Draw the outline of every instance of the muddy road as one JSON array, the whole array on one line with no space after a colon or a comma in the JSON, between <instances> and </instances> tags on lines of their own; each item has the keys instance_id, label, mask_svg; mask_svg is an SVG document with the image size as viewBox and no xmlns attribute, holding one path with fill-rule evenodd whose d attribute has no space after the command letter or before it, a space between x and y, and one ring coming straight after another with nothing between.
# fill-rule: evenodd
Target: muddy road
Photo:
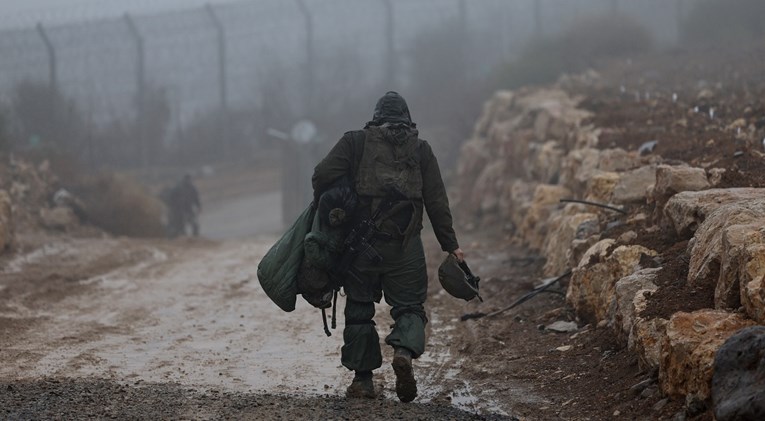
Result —
<instances>
[{"instance_id":1,"label":"muddy road","mask_svg":"<svg viewBox=\"0 0 765 421\"><path fill-rule=\"evenodd\" d=\"M221 242L201 239L176 241L53 237L2 261L0 280L0 418L38 418L68 416L124 417L211 418L231 416L292 419L300 415L325 418L367 418L442 419L481 418L478 414L500 419L512 413L512 408L464 379L460 374L463 361L451 351L456 320L446 320L438 306L431 307L430 347L416 367L421 392L415 404L400 404L395 397L393 372L387 364L376 374L383 398L372 402L346 402L342 395L352 376L339 362L339 349L342 344L342 319L332 337L325 337L319 312L301 301L294 313L283 313L263 294L256 277L257 263L275 239L271 236ZM390 321L385 306L379 306L377 319L382 338Z\"/></svg>"}]
</instances>

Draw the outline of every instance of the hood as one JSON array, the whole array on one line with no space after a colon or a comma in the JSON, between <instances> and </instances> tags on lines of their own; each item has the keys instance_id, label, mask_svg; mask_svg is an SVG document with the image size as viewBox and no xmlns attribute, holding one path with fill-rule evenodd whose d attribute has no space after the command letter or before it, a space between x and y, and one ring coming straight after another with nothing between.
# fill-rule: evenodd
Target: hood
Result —
<instances>
[{"instance_id":1,"label":"hood","mask_svg":"<svg viewBox=\"0 0 765 421\"><path fill-rule=\"evenodd\" d=\"M416 125L412 122L408 106L404 98L394 91L389 91L382 97L378 101L375 108L373 118L367 125L370 126L379 126L386 123L395 124L403 124L408 126L415 127Z\"/></svg>"}]
</instances>

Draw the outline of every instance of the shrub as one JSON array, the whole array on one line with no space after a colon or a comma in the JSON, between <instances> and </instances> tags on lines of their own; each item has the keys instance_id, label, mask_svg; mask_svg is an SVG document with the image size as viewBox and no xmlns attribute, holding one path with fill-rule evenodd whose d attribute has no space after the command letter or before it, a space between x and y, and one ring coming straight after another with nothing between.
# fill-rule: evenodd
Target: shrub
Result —
<instances>
[{"instance_id":1,"label":"shrub","mask_svg":"<svg viewBox=\"0 0 765 421\"><path fill-rule=\"evenodd\" d=\"M92 176L83 176L76 181L72 187L73 192L83 201L89 222L113 234L136 237L160 237L164 235L162 220L164 208L160 200L146 192L141 186L124 176L106 173Z\"/></svg>"}]
</instances>

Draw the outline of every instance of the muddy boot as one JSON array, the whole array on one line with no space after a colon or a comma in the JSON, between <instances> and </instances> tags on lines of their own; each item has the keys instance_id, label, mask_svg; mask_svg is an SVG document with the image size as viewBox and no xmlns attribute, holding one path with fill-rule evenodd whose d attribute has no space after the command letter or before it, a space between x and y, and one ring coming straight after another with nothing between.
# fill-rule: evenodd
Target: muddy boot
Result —
<instances>
[{"instance_id":1,"label":"muddy boot","mask_svg":"<svg viewBox=\"0 0 765 421\"><path fill-rule=\"evenodd\" d=\"M373 380L373 376L371 371L363 372L359 372L357 371L350 386L346 389L346 398L363 398L372 399L376 398Z\"/></svg>"},{"instance_id":2,"label":"muddy boot","mask_svg":"<svg viewBox=\"0 0 765 421\"><path fill-rule=\"evenodd\" d=\"M396 393L401 402L411 402L417 395L417 390L416 381L413 375L412 360L412 354L408 349L397 347L394 352L394 356L392 364L396 377Z\"/></svg>"}]
</instances>

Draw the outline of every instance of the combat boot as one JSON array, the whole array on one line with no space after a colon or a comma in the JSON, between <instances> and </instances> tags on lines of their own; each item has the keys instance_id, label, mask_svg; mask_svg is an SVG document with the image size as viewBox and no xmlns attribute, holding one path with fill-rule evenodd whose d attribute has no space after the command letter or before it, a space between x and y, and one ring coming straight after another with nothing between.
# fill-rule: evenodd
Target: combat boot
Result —
<instances>
[{"instance_id":1,"label":"combat boot","mask_svg":"<svg viewBox=\"0 0 765 421\"><path fill-rule=\"evenodd\" d=\"M392 364L396 377L396 393L401 402L411 402L417 395L417 390L416 381L413 375L412 360L412 354L407 348L396 347L394 353Z\"/></svg>"},{"instance_id":2,"label":"combat boot","mask_svg":"<svg viewBox=\"0 0 765 421\"><path fill-rule=\"evenodd\" d=\"M359 372L357 371L350 386L349 385L346 391L346 398L363 398L372 399L376 398L376 394L373 381L373 375L371 371L363 372Z\"/></svg>"}]
</instances>

